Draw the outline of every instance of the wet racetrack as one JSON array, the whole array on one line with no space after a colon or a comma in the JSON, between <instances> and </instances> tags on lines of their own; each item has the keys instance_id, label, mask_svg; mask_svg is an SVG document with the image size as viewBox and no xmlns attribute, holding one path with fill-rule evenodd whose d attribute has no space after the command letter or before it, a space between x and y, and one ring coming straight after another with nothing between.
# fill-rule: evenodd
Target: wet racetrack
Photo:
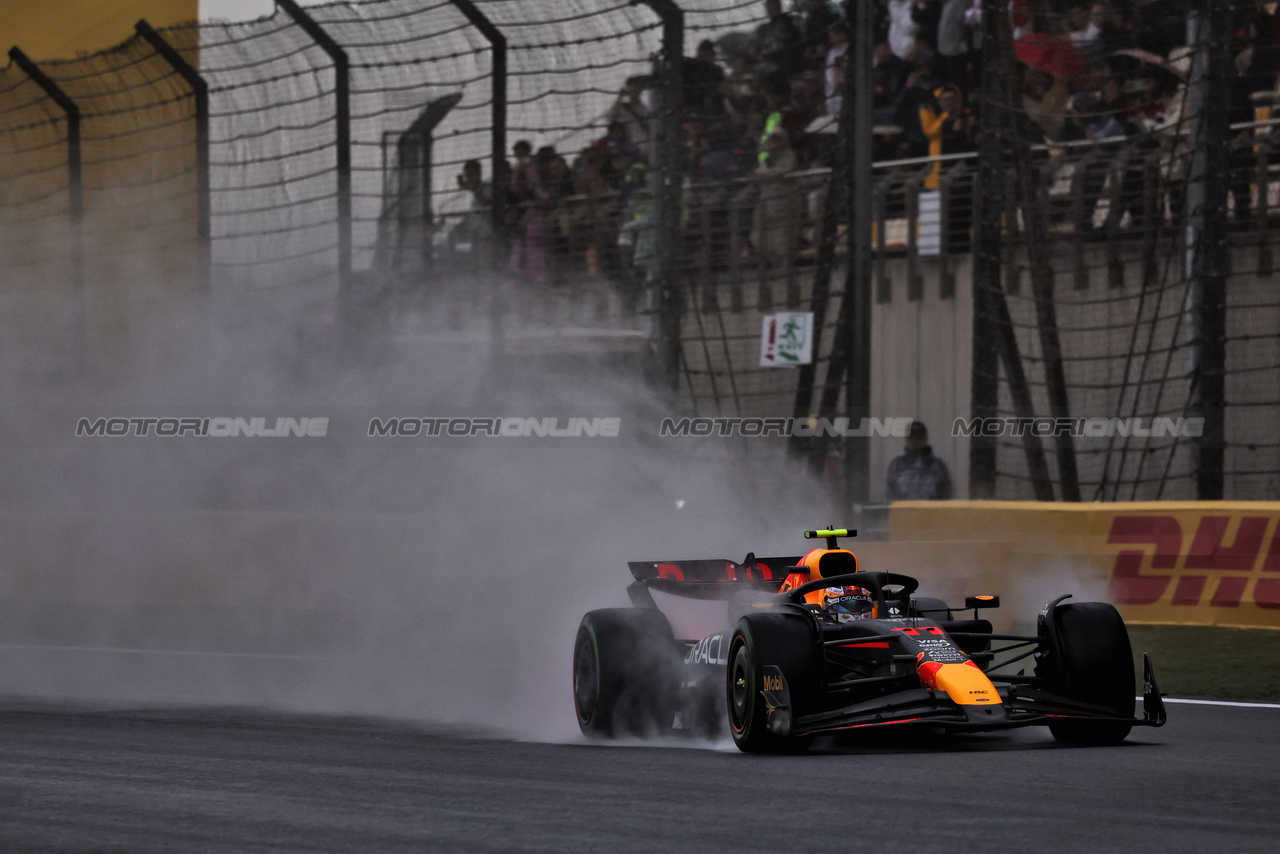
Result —
<instances>
[{"instance_id":1,"label":"wet racetrack","mask_svg":"<svg viewBox=\"0 0 1280 854\"><path fill-rule=\"evenodd\" d=\"M1170 723L1161 730L1139 729L1119 748L1060 747L1041 729L892 745L860 744L787 757L745 757L728 744L653 742L627 746L529 743L461 735L396 723L214 711L109 711L9 703L0 711L0 851L503 851L554 852L947 850L1275 851L1280 837L1280 709L1169 705Z\"/></svg>"}]
</instances>

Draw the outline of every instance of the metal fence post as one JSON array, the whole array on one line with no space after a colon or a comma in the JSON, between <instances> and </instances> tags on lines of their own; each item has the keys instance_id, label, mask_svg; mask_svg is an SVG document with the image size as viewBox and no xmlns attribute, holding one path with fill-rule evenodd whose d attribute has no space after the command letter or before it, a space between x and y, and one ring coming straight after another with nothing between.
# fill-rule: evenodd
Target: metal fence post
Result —
<instances>
[{"instance_id":1,"label":"metal fence post","mask_svg":"<svg viewBox=\"0 0 1280 854\"><path fill-rule=\"evenodd\" d=\"M352 160L349 59L345 51L293 0L276 0L277 4L300 26L333 61L335 78L338 231L339 294L344 299L350 299L352 278Z\"/></svg>"},{"instance_id":2,"label":"metal fence post","mask_svg":"<svg viewBox=\"0 0 1280 854\"><path fill-rule=\"evenodd\" d=\"M1000 363L1004 365L1013 406L1018 417L1033 417L1033 403L1000 277L1013 236L1004 234L1006 221L1011 232L1016 226L1006 165L1012 124L1016 121L1008 77L1011 69L1002 55L1000 30L1007 18L1007 0L995 0L984 7L983 24L984 59L982 128L975 199L976 229L973 264L973 308L971 376L971 418L980 424L998 416ZM971 434L969 498L994 499L998 466L998 439L979 428ZM1053 488L1040 439L1030 431L1024 431L1022 442L1036 500L1054 500Z\"/></svg>"},{"instance_id":3,"label":"metal fence post","mask_svg":"<svg viewBox=\"0 0 1280 854\"><path fill-rule=\"evenodd\" d=\"M872 164L872 91L870 71L872 64L872 0L847 0L844 11L851 42L846 53L846 90L843 97L852 101L852 124L847 144L849 163L847 193L849 217L848 241L849 249L845 286L820 412L834 414L843 378L845 406L851 424L860 424L862 418L870 416L871 395L872 271L871 225L874 217L874 182ZM840 508L847 511L854 503L871 500L870 444L866 436L844 439L844 473Z\"/></svg>"},{"instance_id":4,"label":"metal fence post","mask_svg":"<svg viewBox=\"0 0 1280 854\"><path fill-rule=\"evenodd\" d=\"M195 68L182 58L178 51L158 34L143 18L135 24L135 31L155 49L157 53L182 77L192 90L195 107L196 137L196 171L198 256L197 291L207 294L211 289L212 264L210 156L209 133L209 86Z\"/></svg>"},{"instance_id":5,"label":"metal fence post","mask_svg":"<svg viewBox=\"0 0 1280 854\"><path fill-rule=\"evenodd\" d=\"M14 45L7 54L64 112L67 122L67 153L69 201L70 250L75 304L73 336L74 364L77 371L83 367L86 334L84 220L80 111L75 102L21 50Z\"/></svg>"},{"instance_id":6,"label":"metal fence post","mask_svg":"<svg viewBox=\"0 0 1280 854\"><path fill-rule=\"evenodd\" d=\"M660 101L660 124L653 175L653 195L655 203L654 251L647 278L647 286L656 296L657 322L656 335L658 372L665 387L674 389L678 382L681 343L682 291L677 281L678 255L680 251L680 213L682 189L680 135L683 106L683 57L684 23L683 12L673 0L631 0L650 7L663 23Z\"/></svg>"},{"instance_id":7,"label":"metal fence post","mask_svg":"<svg viewBox=\"0 0 1280 854\"><path fill-rule=\"evenodd\" d=\"M471 0L450 0L490 43L492 54L491 83L492 161L491 170L492 198L492 210L495 236L500 242L505 230L505 193L499 183L503 179L506 166L507 106L507 42L505 37L476 6ZM495 252L495 262L500 264L504 256L502 252Z\"/></svg>"},{"instance_id":8,"label":"metal fence post","mask_svg":"<svg viewBox=\"0 0 1280 854\"><path fill-rule=\"evenodd\" d=\"M1223 498L1225 428L1225 363L1226 281L1230 267L1226 219L1228 182L1222 180L1230 166L1230 148L1222 142L1229 138L1228 90L1231 67L1230 43L1239 0L1200 0L1192 10L1195 51L1189 85L1191 154L1186 200L1186 255L1187 295L1194 362L1188 406L1191 413L1204 418L1203 434L1195 444L1196 499L1214 500Z\"/></svg>"}]
</instances>

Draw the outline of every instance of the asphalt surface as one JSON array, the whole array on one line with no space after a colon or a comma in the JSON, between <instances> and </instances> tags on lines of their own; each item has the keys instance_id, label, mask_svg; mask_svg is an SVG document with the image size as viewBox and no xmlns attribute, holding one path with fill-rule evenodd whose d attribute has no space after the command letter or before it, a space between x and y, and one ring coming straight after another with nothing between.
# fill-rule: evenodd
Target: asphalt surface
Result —
<instances>
[{"instance_id":1,"label":"asphalt surface","mask_svg":"<svg viewBox=\"0 0 1280 854\"><path fill-rule=\"evenodd\" d=\"M0 705L0 852L492 851L553 852L949 850L1266 851L1280 850L1280 709L1170 705L1166 728L1137 730L1125 745L1104 748L1059 747L1040 729L883 746L869 743L787 757L747 757L726 744L652 742L629 745L541 744L452 734L399 723L214 711L112 711Z\"/></svg>"}]
</instances>

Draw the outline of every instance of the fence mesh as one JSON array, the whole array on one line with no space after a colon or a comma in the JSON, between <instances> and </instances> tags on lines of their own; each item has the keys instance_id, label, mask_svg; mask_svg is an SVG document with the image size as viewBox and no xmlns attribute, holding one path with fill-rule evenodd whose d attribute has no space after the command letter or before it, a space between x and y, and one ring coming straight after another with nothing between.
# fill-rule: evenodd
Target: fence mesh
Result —
<instances>
[{"instance_id":1,"label":"fence mesh","mask_svg":"<svg viewBox=\"0 0 1280 854\"><path fill-rule=\"evenodd\" d=\"M1166 429L1205 413L1206 384L1222 379L1224 494L1241 499L1279 496L1280 303L1271 284L1277 188L1272 118L1280 61L1274 8L1231 2L1074 4L1041 0L924 2L941 17L875 18L876 67L850 70L836 4L801 2L774 21L758 0L684 0L684 104L655 109L663 23L649 6L618 0L491 0L474 4L507 40L507 173L492 175L493 47L455 1L386 0L308 6L306 12L349 57L353 268L375 285L449 294L461 304L484 305L494 279L566 309L573 319L653 338L646 277L658 251L676 261L680 400L698 415L798 416L803 387L841 392L829 415L854 414L831 350L843 328L848 225L837 161L857 131L874 133L872 267L875 337L871 358L876 401L895 401L893 386L913 384L915 410L873 413L1077 419L1081 436L1002 434L993 441L990 493L999 497L1182 498L1200 493L1207 439ZM332 299L340 281L339 87L333 58L284 9L256 22L187 24L160 33L208 82L214 288L233 282ZM96 55L40 66L81 110L88 336L109 342L128 326L129 304L189 292L197 278L196 126L191 88L141 37ZM0 71L0 253L14 283L6 294L10 340L41 346L67 337L61 298L74 288L67 118L31 78L13 63ZM778 310L821 307L820 345L810 372L759 367L761 318ZM1192 227L1226 247L1225 332L1206 331ZM678 246L664 246L656 227L660 129L681 134ZM875 114L837 122L848 74L869 76ZM946 342L948 355L907 368L896 336L909 328L918 341ZM1211 154L1222 168L1208 183L1222 204L1189 203L1198 156ZM1225 105L1229 125L1197 136L1205 95ZM1190 8L1226 14L1230 26L1187 28ZM1110 435L1092 435L1088 419L1121 420ZM508 200L506 221L492 222L494 193ZM998 140L994 161L977 152L983 137ZM953 325L927 328L941 302ZM994 198L1000 209L984 226L982 200ZM969 452L965 442L949 446L958 469ZM984 388L995 391L988 409L970 405ZM1201 75L1197 56L1226 58ZM509 149L527 139L527 157Z\"/></svg>"},{"instance_id":2,"label":"fence mesh","mask_svg":"<svg viewBox=\"0 0 1280 854\"><path fill-rule=\"evenodd\" d=\"M1278 315L1268 243L1275 197L1269 112L1279 69L1274 19L1251 4L1200 4L1201 26L1187 28L1177 8L1103 6L1100 20L1084 24L1065 11L1014 3L996 32L1019 61L1006 64L1005 85L983 109L1011 113L1009 121L985 125L1000 133L1010 160L993 170L1008 190L1002 245L1003 280L997 298L1006 303L1014 350L1002 359L998 417L1096 419L1075 437L1044 433L1038 464L1035 440L1005 435L999 439L996 494L1012 497L1054 496L1117 500L1201 497L1211 428L1202 437L1176 433L1184 418L1214 417L1205 389L1225 377L1224 494L1237 499L1275 497L1280 463L1274 448L1275 393L1280 374L1274 338ZM1225 360L1212 358L1212 344L1224 335L1207 327L1197 307L1204 294L1226 303ZM1220 294L1208 293L1194 257L1222 251ZM1221 169L1209 169L1207 187L1196 185L1196 150L1221 150ZM1214 101L1221 104L1222 125L1199 136L1195 124ZM1119 418L1125 423L1108 436L1101 422ZM1025 378L1010 370L1018 361ZM1226 16L1229 26L1210 27Z\"/></svg>"}]
</instances>

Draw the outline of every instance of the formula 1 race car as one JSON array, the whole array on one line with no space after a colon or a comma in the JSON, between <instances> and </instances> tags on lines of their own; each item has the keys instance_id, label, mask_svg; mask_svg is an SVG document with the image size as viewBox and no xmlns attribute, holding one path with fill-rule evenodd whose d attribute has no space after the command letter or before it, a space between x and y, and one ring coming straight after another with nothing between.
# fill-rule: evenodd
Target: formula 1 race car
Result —
<instances>
[{"instance_id":1,"label":"formula 1 race car","mask_svg":"<svg viewBox=\"0 0 1280 854\"><path fill-rule=\"evenodd\" d=\"M999 606L998 596L969 596L963 604L969 618L940 600L914 596L918 580L902 574L861 570L855 553L837 547L837 539L857 532L839 529L806 531L806 539L825 538L827 547L796 557L758 558L749 553L743 562L704 560L629 563L635 582L627 589L635 607L591 611L582 618L572 656L574 700L579 726L589 738L685 731L714 736L725 721L738 748L749 753L803 750L815 736L904 727L981 731L1045 724L1059 742L1114 743L1124 740L1134 725L1162 726L1166 717L1149 656L1144 654L1143 717L1135 717L1135 679L1129 635L1112 604L1067 602L1063 595L1040 609L1036 635L996 634L978 611ZM694 600L727 611L720 629L700 637L676 638L666 612ZM1030 656L1035 675L1006 669Z\"/></svg>"}]
</instances>

